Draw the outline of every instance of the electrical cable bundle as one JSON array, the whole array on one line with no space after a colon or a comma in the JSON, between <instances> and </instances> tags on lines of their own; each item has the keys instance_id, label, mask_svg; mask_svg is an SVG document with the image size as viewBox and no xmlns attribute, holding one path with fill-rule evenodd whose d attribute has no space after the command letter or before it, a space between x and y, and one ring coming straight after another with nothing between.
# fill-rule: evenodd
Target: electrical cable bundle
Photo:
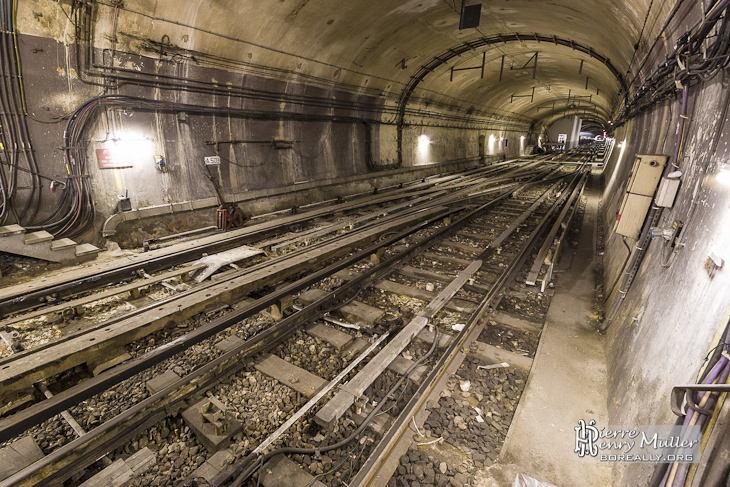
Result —
<instances>
[{"instance_id":1,"label":"electrical cable bundle","mask_svg":"<svg viewBox=\"0 0 730 487\"><path fill-rule=\"evenodd\" d=\"M662 99L676 93L678 85L685 86L695 79L708 80L730 64L730 28L728 16L730 0L717 0L704 11L703 18L699 20L679 38L674 48L646 79L615 118L622 121L630 118ZM716 27L718 33L714 36L710 35ZM713 39L712 43L707 45L709 39Z\"/></svg>"},{"instance_id":2,"label":"electrical cable bundle","mask_svg":"<svg viewBox=\"0 0 730 487\"><path fill-rule=\"evenodd\" d=\"M10 0L0 0L0 19L2 23L2 31L0 35L0 64L3 74L0 86L0 225L5 224L10 216L20 225L34 221L39 208L41 188L38 166L32 146L25 114L25 107L22 90L22 79L19 68L17 39L15 31L17 2ZM29 191L23 195L23 206L18 205L16 200L20 189ZM30 175L19 182L19 172ZM28 185L23 187L20 183Z\"/></svg>"},{"instance_id":3,"label":"electrical cable bundle","mask_svg":"<svg viewBox=\"0 0 730 487\"><path fill-rule=\"evenodd\" d=\"M53 212L37 226L30 229L43 229L58 237L73 237L82 233L88 229L93 222L94 210L88 182L85 173L87 149L83 142L83 136L87 122L94 118L94 112L98 111L100 104L99 99L94 99L81 106L68 118L66 128L64 132L64 161L66 173L66 180L63 192Z\"/></svg>"}]
</instances>

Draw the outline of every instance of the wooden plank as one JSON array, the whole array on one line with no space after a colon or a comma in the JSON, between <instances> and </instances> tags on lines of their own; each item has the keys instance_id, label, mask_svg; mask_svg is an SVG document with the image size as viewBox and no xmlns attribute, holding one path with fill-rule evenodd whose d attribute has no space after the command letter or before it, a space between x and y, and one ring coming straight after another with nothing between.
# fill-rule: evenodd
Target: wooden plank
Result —
<instances>
[{"instance_id":1,"label":"wooden plank","mask_svg":"<svg viewBox=\"0 0 730 487\"><path fill-rule=\"evenodd\" d=\"M0 237L4 237L13 235L22 234L26 233L26 229L16 224L10 224L12 225L0 226Z\"/></svg>"},{"instance_id":2,"label":"wooden plank","mask_svg":"<svg viewBox=\"0 0 730 487\"><path fill-rule=\"evenodd\" d=\"M472 261L457 256L432 253L427 252L423 254L423 258L434 260L439 260L443 262L461 265L468 266Z\"/></svg>"},{"instance_id":3,"label":"wooden plank","mask_svg":"<svg viewBox=\"0 0 730 487\"><path fill-rule=\"evenodd\" d=\"M529 373L532 366L533 360L529 357L513 352L508 351L479 341L475 341L476 349L470 349L468 355L487 364L496 364L506 362L512 367L525 373Z\"/></svg>"},{"instance_id":4,"label":"wooden plank","mask_svg":"<svg viewBox=\"0 0 730 487\"><path fill-rule=\"evenodd\" d=\"M413 360L404 358L402 355L398 355L388 366L387 369L403 376L414 363ZM420 365L414 369L408 379L416 384L420 384L423 377L429 369L424 365Z\"/></svg>"},{"instance_id":5,"label":"wooden plank","mask_svg":"<svg viewBox=\"0 0 730 487\"><path fill-rule=\"evenodd\" d=\"M468 231L458 231L460 232L456 232L456 235L464 237L471 238L477 240L483 240L490 241L494 239L492 238L494 237L485 235L467 232Z\"/></svg>"},{"instance_id":6,"label":"wooden plank","mask_svg":"<svg viewBox=\"0 0 730 487\"><path fill-rule=\"evenodd\" d=\"M577 184L570 197L547 235L543 244L538 252L530 271L529 271L525 281L527 285L535 286L539 274L549 250L553 245L555 237L560 230L566 220L566 216L577 196L582 190L583 185ZM564 233L568 228L566 223ZM584 175L584 182L586 177Z\"/></svg>"},{"instance_id":7,"label":"wooden plank","mask_svg":"<svg viewBox=\"0 0 730 487\"><path fill-rule=\"evenodd\" d=\"M441 242L440 247L444 247L445 246L454 248L462 251L474 253L478 253L482 252L485 248L476 247L468 245L448 239Z\"/></svg>"},{"instance_id":8,"label":"wooden plank","mask_svg":"<svg viewBox=\"0 0 730 487\"><path fill-rule=\"evenodd\" d=\"M109 466L80 485L80 487L124 487L132 485L133 480L144 473L156 464L156 455L152 451L145 447L126 459L119 459L115 461Z\"/></svg>"},{"instance_id":9,"label":"wooden plank","mask_svg":"<svg viewBox=\"0 0 730 487\"><path fill-rule=\"evenodd\" d=\"M469 223L468 226L471 227L487 231L493 230L500 231L504 229L504 227L502 226L489 224Z\"/></svg>"},{"instance_id":10,"label":"wooden plank","mask_svg":"<svg viewBox=\"0 0 730 487\"><path fill-rule=\"evenodd\" d=\"M386 280L378 282L375 286L379 289L396 294L406 295L412 298L427 302L434 298L436 293ZM450 301L445 305L445 309L456 312L472 312L474 307L471 303L467 304L466 302L455 299Z\"/></svg>"},{"instance_id":11,"label":"wooden plank","mask_svg":"<svg viewBox=\"0 0 730 487\"><path fill-rule=\"evenodd\" d=\"M100 363L92 362L88 364L94 376L97 376L105 371L110 369L132 358L130 354L125 352L104 362Z\"/></svg>"},{"instance_id":12,"label":"wooden plank","mask_svg":"<svg viewBox=\"0 0 730 487\"><path fill-rule=\"evenodd\" d=\"M334 210L343 211L382 202L403 198L399 193L409 193L405 196L414 196L440 190L436 189L425 189L420 191L412 191L417 188L432 186L432 182L418 184L386 193L364 197L342 203L334 208L330 206L320 208L307 212L264 221L251 223L243 228L223 233L219 233L143 253L127 255L122 258L106 260L102 262L61 273L55 273L43 276L42 287L50 287L85 279L131 265L141 265L149 261L163 257L177 254L197 248L219 244L232 243L244 238L262 234L282 226L305 222L317 217L331 214ZM39 286L37 279L0 289L0 302L16 298L37 290Z\"/></svg>"},{"instance_id":13,"label":"wooden plank","mask_svg":"<svg viewBox=\"0 0 730 487\"><path fill-rule=\"evenodd\" d=\"M359 301L355 300L340 308L336 311L348 321L352 323L361 322L371 326L381 318L386 313L382 309L368 305Z\"/></svg>"},{"instance_id":14,"label":"wooden plank","mask_svg":"<svg viewBox=\"0 0 730 487\"><path fill-rule=\"evenodd\" d=\"M435 272L406 265L396 269L397 272L405 276L417 279L431 280L441 282L451 282L455 275L449 275L445 273L441 274Z\"/></svg>"},{"instance_id":15,"label":"wooden plank","mask_svg":"<svg viewBox=\"0 0 730 487\"><path fill-rule=\"evenodd\" d=\"M338 349L341 349L349 344L353 341L353 336L349 335L349 334L322 323L317 323L307 327L306 332L311 336L319 339L333 346Z\"/></svg>"},{"instance_id":16,"label":"wooden plank","mask_svg":"<svg viewBox=\"0 0 730 487\"><path fill-rule=\"evenodd\" d=\"M477 260L464 270L409 323L350 381L323 407L316 414L315 421L322 426L331 427L353 404L356 398L363 394L366 389L409 344L414 337L428 324L429 319L435 315L456 293L482 265L481 260Z\"/></svg>"},{"instance_id":17,"label":"wooden plank","mask_svg":"<svg viewBox=\"0 0 730 487\"><path fill-rule=\"evenodd\" d=\"M435 337L435 332L427 327L419 332L416 338L428 344L433 344ZM438 345L440 348L444 348L449 345L454 336L450 333L445 333L442 331L439 335L439 341Z\"/></svg>"},{"instance_id":18,"label":"wooden plank","mask_svg":"<svg viewBox=\"0 0 730 487\"><path fill-rule=\"evenodd\" d=\"M504 311L498 311L491 319L496 322L508 327L515 328L520 330L538 334L542 330L544 323L539 321L528 320L508 313Z\"/></svg>"},{"instance_id":19,"label":"wooden plank","mask_svg":"<svg viewBox=\"0 0 730 487\"><path fill-rule=\"evenodd\" d=\"M409 208L416 204L430 200L447 192L439 191L417 198L408 200L399 204L378 210L380 211L371 212L351 220L342 221L302 233L298 233L294 236L282 237L265 243L261 246L272 246L271 251L276 251L306 240L320 237L357 224L372 220L384 215L395 213L405 208Z\"/></svg>"},{"instance_id":20,"label":"wooden plank","mask_svg":"<svg viewBox=\"0 0 730 487\"><path fill-rule=\"evenodd\" d=\"M302 267L344 254L354 247L373 240L386 233L411 226L443 211L444 207L434 207L421 212L398 218L380 225L370 227L347 237L304 252L291 257L275 261L228 281L214 284L175 300L171 300L140 314L101 327L93 333L81 335L44 349L42 354L29 353L16 359L12 356L0 363L0 398L15 391L24 389L34 383L105 354L165 327L189 318L203 311L212 303L224 302L228 303L241 298L252 291L268 284L279 283L282 279L301 271ZM3 369L8 360L13 364Z\"/></svg>"},{"instance_id":21,"label":"wooden plank","mask_svg":"<svg viewBox=\"0 0 730 487\"><path fill-rule=\"evenodd\" d=\"M322 483L312 478L315 478L304 470L297 464L284 455L276 455L262 467L262 473L261 484L265 487L307 486L312 487L327 487Z\"/></svg>"},{"instance_id":22,"label":"wooden plank","mask_svg":"<svg viewBox=\"0 0 730 487\"><path fill-rule=\"evenodd\" d=\"M274 355L268 355L254 364L254 367L262 373L277 380L283 384L303 394L309 398L313 396L323 387L327 384L327 381L317 376Z\"/></svg>"},{"instance_id":23,"label":"wooden plank","mask_svg":"<svg viewBox=\"0 0 730 487\"><path fill-rule=\"evenodd\" d=\"M10 444L0 450L0 479L4 479L23 469L29 465L40 459L44 456L41 450L35 442L32 436L27 436Z\"/></svg>"},{"instance_id":24,"label":"wooden plank","mask_svg":"<svg viewBox=\"0 0 730 487\"><path fill-rule=\"evenodd\" d=\"M0 328L9 325L30 319L54 313L61 312L67 309L86 305L96 301L155 284L167 279L170 279L205 267L205 263L182 268L161 274L150 279L136 281L127 285L111 288L105 291L74 300L58 304L54 306L48 307L10 319L0 322Z\"/></svg>"},{"instance_id":25,"label":"wooden plank","mask_svg":"<svg viewBox=\"0 0 730 487\"><path fill-rule=\"evenodd\" d=\"M394 418L389 414L381 412L374 417L367 426L367 428L380 435L384 434L393 422ZM357 411L352 412L351 418L359 427L367 417L372 411L373 407L367 404L358 415Z\"/></svg>"}]
</instances>

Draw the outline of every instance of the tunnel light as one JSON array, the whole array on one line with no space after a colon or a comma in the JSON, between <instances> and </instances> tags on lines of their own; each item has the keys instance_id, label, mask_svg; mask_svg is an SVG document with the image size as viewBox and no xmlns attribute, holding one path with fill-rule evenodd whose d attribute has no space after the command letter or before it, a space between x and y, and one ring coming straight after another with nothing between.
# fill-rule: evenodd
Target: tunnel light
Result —
<instances>
[{"instance_id":1,"label":"tunnel light","mask_svg":"<svg viewBox=\"0 0 730 487\"><path fill-rule=\"evenodd\" d=\"M135 136L123 136L112 139L112 144L113 150L134 160L144 158L149 159L153 151L153 142L150 138Z\"/></svg>"},{"instance_id":2,"label":"tunnel light","mask_svg":"<svg viewBox=\"0 0 730 487\"><path fill-rule=\"evenodd\" d=\"M718 173L716 175L716 180L723 185L730 186L730 165L725 163L720 164Z\"/></svg>"},{"instance_id":3,"label":"tunnel light","mask_svg":"<svg viewBox=\"0 0 730 487\"><path fill-rule=\"evenodd\" d=\"M427 151L431 143L430 138L426 135L424 134L419 136L418 143L418 147L419 151L423 153Z\"/></svg>"},{"instance_id":4,"label":"tunnel light","mask_svg":"<svg viewBox=\"0 0 730 487\"><path fill-rule=\"evenodd\" d=\"M490 135L489 138L489 155L491 155L495 154L495 148L496 138L494 135Z\"/></svg>"},{"instance_id":5,"label":"tunnel light","mask_svg":"<svg viewBox=\"0 0 730 487\"><path fill-rule=\"evenodd\" d=\"M623 158L626 147L626 139L624 139L620 144L619 142L618 147L621 148L618 159L617 164L620 164Z\"/></svg>"},{"instance_id":6,"label":"tunnel light","mask_svg":"<svg viewBox=\"0 0 730 487\"><path fill-rule=\"evenodd\" d=\"M417 160L416 165L431 164L430 149L431 141L428 135L423 134L418 137L418 142L416 160Z\"/></svg>"},{"instance_id":7,"label":"tunnel light","mask_svg":"<svg viewBox=\"0 0 730 487\"><path fill-rule=\"evenodd\" d=\"M102 145L96 149L100 169L123 168L134 167L136 161L152 160L155 149L154 139L147 137L143 137L136 134L124 134L95 141Z\"/></svg>"}]
</instances>

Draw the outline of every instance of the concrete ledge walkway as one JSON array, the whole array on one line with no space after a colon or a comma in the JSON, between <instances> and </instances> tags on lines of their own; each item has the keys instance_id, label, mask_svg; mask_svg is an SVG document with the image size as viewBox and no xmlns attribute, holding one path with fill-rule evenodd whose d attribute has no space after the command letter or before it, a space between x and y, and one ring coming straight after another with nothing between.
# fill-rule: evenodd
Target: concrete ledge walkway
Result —
<instances>
[{"instance_id":1,"label":"concrete ledge walkway","mask_svg":"<svg viewBox=\"0 0 730 487\"><path fill-rule=\"evenodd\" d=\"M570 267L558 276L555 295L548 311L545 327L527 385L517 409L498 463L476 475L477 484L481 487L510 487L517 473L523 473L540 481L551 483L558 487L602 487L611 485L611 466L593 459L581 458L575 453L575 429L580 419L587 421L595 419L598 427L608 425L605 351L604 346L605 338L599 335L590 323L595 288L594 269L594 239L596 228L598 197L594 177L590 189L586 192L587 204L577 248L567 248L563 256L564 262L570 262Z\"/></svg>"}]
</instances>

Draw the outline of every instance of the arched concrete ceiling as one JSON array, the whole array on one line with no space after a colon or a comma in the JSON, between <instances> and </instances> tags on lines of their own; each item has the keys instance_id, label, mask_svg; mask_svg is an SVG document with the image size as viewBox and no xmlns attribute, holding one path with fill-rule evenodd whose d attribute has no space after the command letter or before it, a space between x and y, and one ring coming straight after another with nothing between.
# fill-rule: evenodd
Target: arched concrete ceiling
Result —
<instances>
[{"instance_id":1,"label":"arched concrete ceiling","mask_svg":"<svg viewBox=\"0 0 730 487\"><path fill-rule=\"evenodd\" d=\"M623 99L621 78L633 78L635 43L640 51L653 40L672 5L648 0L551 0L495 0L482 2L481 25L475 29L458 30L461 0L271 0L266 2L249 0L126 0L122 3L106 0L97 3L94 46L154 56L162 43L165 51L202 65L221 63L231 69L330 88L384 96L387 103L396 106L410 82L409 106L434 107L455 113L466 112L485 119L509 120L525 125L537 120L545 124L571 113L607 121ZM21 3L22 28L25 32L47 34L50 27L39 24L32 12L43 8L56 9L55 1ZM413 79L423 67L455 50L462 52L420 77L416 84ZM464 46L486 39L519 34L518 39L485 45L464 51ZM480 70L456 71L452 79L451 68L480 67L485 59L483 80ZM62 26L55 27L57 37L62 38ZM114 28L118 39L112 46ZM59 23L66 21L55 11ZM532 70L536 52L537 68Z\"/></svg>"}]
</instances>

